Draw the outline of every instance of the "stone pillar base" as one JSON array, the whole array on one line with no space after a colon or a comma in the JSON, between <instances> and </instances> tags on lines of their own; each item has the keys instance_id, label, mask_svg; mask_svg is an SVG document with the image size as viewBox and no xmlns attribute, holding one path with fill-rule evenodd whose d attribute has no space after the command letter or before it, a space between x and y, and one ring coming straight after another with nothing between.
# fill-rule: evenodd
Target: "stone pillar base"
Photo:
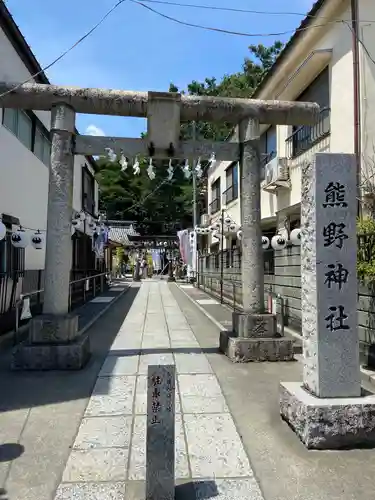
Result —
<instances>
[{"instance_id":1,"label":"stone pillar base","mask_svg":"<svg viewBox=\"0 0 375 500\"><path fill-rule=\"evenodd\" d=\"M232 315L233 335L238 337L253 338L267 338L280 337L277 333L277 328L276 315L267 313L261 314L250 314L242 312L233 312Z\"/></svg>"},{"instance_id":2,"label":"stone pillar base","mask_svg":"<svg viewBox=\"0 0 375 500\"><path fill-rule=\"evenodd\" d=\"M87 335L80 336L78 329L78 315L72 314L57 316L47 314L39 316L30 320L28 340L16 346L13 352L13 356L11 368L14 370L77 370L84 367L90 356L90 350L89 339Z\"/></svg>"},{"instance_id":3,"label":"stone pillar base","mask_svg":"<svg viewBox=\"0 0 375 500\"><path fill-rule=\"evenodd\" d=\"M69 314L58 316L48 314L44 314L31 319L29 326L29 340L30 344L48 344L52 343L57 344L63 344L74 341L79 336L78 325L78 315L74 314Z\"/></svg>"},{"instance_id":4,"label":"stone pillar base","mask_svg":"<svg viewBox=\"0 0 375 500\"><path fill-rule=\"evenodd\" d=\"M13 370L78 370L83 368L86 364L90 357L90 345L88 335L82 335L73 342L65 344L31 344L27 341L16 346L13 352L11 368Z\"/></svg>"},{"instance_id":5,"label":"stone pillar base","mask_svg":"<svg viewBox=\"0 0 375 500\"><path fill-rule=\"evenodd\" d=\"M220 334L220 350L232 361L237 363L275 361L293 361L294 357L293 340L282 338L251 338L239 337L232 333L227 331L222 331Z\"/></svg>"},{"instance_id":6,"label":"stone pillar base","mask_svg":"<svg viewBox=\"0 0 375 500\"><path fill-rule=\"evenodd\" d=\"M280 387L280 410L281 416L292 428L307 448L320 450L329 449L343 449L359 447L375 447L375 394L370 394L355 398L317 398L302 388L301 383L291 383L281 382Z\"/></svg>"}]
</instances>

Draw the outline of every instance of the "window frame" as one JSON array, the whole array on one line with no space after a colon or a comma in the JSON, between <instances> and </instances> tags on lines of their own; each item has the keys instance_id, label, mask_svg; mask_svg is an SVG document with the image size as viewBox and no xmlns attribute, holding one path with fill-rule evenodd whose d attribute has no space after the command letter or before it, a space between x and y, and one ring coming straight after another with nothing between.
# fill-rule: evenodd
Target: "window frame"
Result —
<instances>
[{"instance_id":1,"label":"window frame","mask_svg":"<svg viewBox=\"0 0 375 500\"><path fill-rule=\"evenodd\" d=\"M41 158L36 153L35 149L36 137L38 131L45 141L45 144L49 144L49 154L50 152L51 144L51 140L50 133L33 111L26 110L20 109L15 109L14 130L9 127L5 122L5 118L8 110L14 109L3 107L2 110L2 119L1 124L11 133L18 139L20 143L35 155L42 163L48 167L50 166L50 153L48 156L48 163L46 162L47 158ZM24 141L20 139L19 128L19 118L20 114L27 116L31 123L31 141L29 145L26 145ZM44 145L43 148L43 154L40 156L44 156Z\"/></svg>"},{"instance_id":2,"label":"window frame","mask_svg":"<svg viewBox=\"0 0 375 500\"><path fill-rule=\"evenodd\" d=\"M289 158L295 158L313 147L318 142L330 134L330 101L331 97L330 76L330 66L328 63L319 73L305 88L298 96L295 100L298 102L310 101L317 102L321 107L319 119L317 123L313 125L297 126L290 127L290 134L286 139L288 154ZM311 93L314 95L313 91L317 88L324 88L327 90L327 99L315 99L311 97ZM321 85L322 81L327 85Z\"/></svg>"},{"instance_id":3,"label":"window frame","mask_svg":"<svg viewBox=\"0 0 375 500\"><path fill-rule=\"evenodd\" d=\"M237 199L238 199L239 187L239 173L238 162L234 162L230 165L229 165L225 171L226 181L226 189L223 194L225 197L225 204L227 204Z\"/></svg>"},{"instance_id":4,"label":"window frame","mask_svg":"<svg viewBox=\"0 0 375 500\"><path fill-rule=\"evenodd\" d=\"M85 163L82 167L82 171L81 194L81 200L82 210L83 210L93 216L95 216L96 203L95 196L95 178ZM89 180L91 191L92 189L92 200L91 207L87 205L87 201L89 198L88 194L85 189L86 186L85 179Z\"/></svg>"},{"instance_id":5,"label":"window frame","mask_svg":"<svg viewBox=\"0 0 375 500\"><path fill-rule=\"evenodd\" d=\"M212 183L211 184L211 202L210 204L211 214L217 213L221 208L221 177L219 177ZM213 197L214 192L215 193L215 197Z\"/></svg>"}]
</instances>

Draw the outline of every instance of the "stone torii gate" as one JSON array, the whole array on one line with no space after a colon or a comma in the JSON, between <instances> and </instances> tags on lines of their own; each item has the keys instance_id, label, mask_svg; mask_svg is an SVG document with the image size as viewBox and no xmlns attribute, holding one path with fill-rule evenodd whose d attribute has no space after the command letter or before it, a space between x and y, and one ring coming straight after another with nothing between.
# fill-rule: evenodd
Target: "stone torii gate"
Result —
<instances>
[{"instance_id":1,"label":"stone torii gate","mask_svg":"<svg viewBox=\"0 0 375 500\"><path fill-rule=\"evenodd\" d=\"M159 158L185 159L194 156L207 158L214 152L218 160L240 160L241 181L240 186L241 201L243 313L233 313L233 335L221 339L222 349L236 361L244 341L247 350L249 342L275 340L275 317L264 313L263 251L261 246L260 195L259 124L282 125L299 125L314 124L320 111L318 105L313 103L269 101L230 98L185 96L177 93L161 92L142 92L54 86L34 83L21 84L7 82L0 84L1 103L3 107L51 111L51 162L49 182L44 299L43 314L31 321L28 341L15 349L13 363L14 369L78 369L84 366L90 354L88 337L79 335L77 315L69 313L69 281L71 262L71 228L74 154L89 155L103 155L107 147L128 157L143 155ZM75 113L143 117L147 117L147 139L135 139L75 135ZM239 127L238 142L215 143L211 142L179 141L181 121L199 121L228 122Z\"/></svg>"}]
</instances>

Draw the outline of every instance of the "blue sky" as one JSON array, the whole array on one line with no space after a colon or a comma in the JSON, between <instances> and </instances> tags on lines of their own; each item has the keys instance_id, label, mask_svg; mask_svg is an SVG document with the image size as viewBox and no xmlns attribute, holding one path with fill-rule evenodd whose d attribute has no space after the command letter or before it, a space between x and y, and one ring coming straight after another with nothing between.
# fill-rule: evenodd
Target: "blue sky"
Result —
<instances>
[{"instance_id":1,"label":"blue sky","mask_svg":"<svg viewBox=\"0 0 375 500\"><path fill-rule=\"evenodd\" d=\"M183 89L191 80L202 80L206 77L218 77L240 70L244 57L248 55L247 45L259 43L270 44L276 39L287 40L291 35L279 37L249 37L235 36L185 27L162 18L140 6L129 2L124 2L96 31L47 72L49 79L54 83L64 85L116 88L130 90L167 90L171 81ZM116 0L66 0L59 2L44 0L34 0L26 7L26 1L8 0L7 5L30 46L42 66L46 66L92 27L114 4ZM268 33L295 30L303 17L288 15L266 15L244 14L152 4L148 4L161 12L188 22L248 33ZM145 120L118 117L79 115L77 125L80 133L103 131L105 135L128 137L138 137L146 127ZM306 13L312 6L313 0L290 0L284 2L274 0L179 0L183 3L199 4L259 10L270 12L283 11Z\"/></svg>"}]
</instances>

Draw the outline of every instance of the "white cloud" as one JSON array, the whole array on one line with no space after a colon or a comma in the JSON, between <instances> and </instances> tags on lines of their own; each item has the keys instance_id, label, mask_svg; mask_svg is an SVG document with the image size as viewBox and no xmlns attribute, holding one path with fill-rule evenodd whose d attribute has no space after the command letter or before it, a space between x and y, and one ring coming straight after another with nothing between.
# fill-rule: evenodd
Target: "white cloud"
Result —
<instances>
[{"instance_id":1,"label":"white cloud","mask_svg":"<svg viewBox=\"0 0 375 500\"><path fill-rule=\"evenodd\" d=\"M88 125L85 131L86 136L87 135L98 136L105 136L105 135L104 131L100 128L94 125L95 124L92 124Z\"/></svg>"}]
</instances>

